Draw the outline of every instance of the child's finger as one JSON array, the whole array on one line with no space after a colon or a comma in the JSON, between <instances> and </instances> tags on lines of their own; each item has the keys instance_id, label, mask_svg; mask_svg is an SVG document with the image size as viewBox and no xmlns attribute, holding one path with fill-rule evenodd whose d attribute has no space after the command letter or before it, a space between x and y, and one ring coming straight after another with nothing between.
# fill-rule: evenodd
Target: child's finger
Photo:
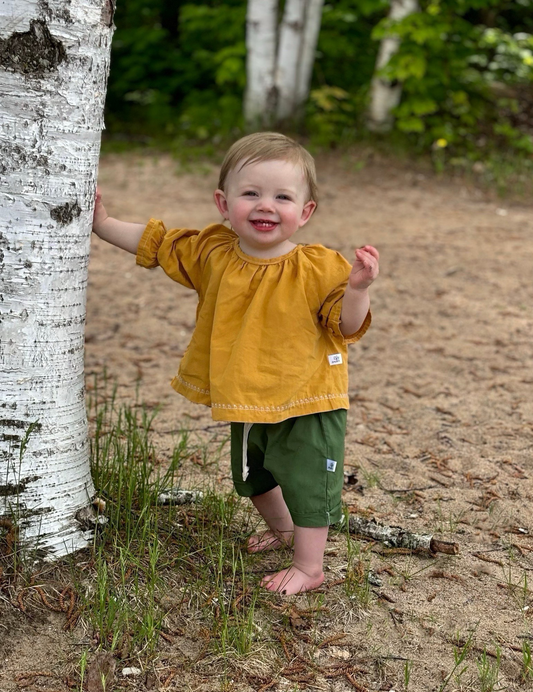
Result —
<instances>
[{"instance_id":1,"label":"child's finger","mask_svg":"<svg viewBox=\"0 0 533 692\"><path fill-rule=\"evenodd\" d=\"M372 254L365 249L359 248L361 249L356 250L356 258L360 261L366 266L369 265L373 265L377 264L377 258Z\"/></svg>"},{"instance_id":2,"label":"child's finger","mask_svg":"<svg viewBox=\"0 0 533 692\"><path fill-rule=\"evenodd\" d=\"M367 252L372 255L375 259L379 261L379 253L377 249L372 246L368 245L358 248Z\"/></svg>"},{"instance_id":3,"label":"child's finger","mask_svg":"<svg viewBox=\"0 0 533 692\"><path fill-rule=\"evenodd\" d=\"M369 272L373 277L377 276L378 270L378 263L374 256L362 250L356 250L356 259L362 263L364 269Z\"/></svg>"}]
</instances>

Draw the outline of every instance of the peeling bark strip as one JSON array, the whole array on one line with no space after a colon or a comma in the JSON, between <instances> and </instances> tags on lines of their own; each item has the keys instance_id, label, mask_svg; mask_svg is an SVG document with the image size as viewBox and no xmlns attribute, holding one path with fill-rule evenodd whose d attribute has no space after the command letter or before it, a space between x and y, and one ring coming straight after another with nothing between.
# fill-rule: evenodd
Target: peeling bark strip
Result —
<instances>
[{"instance_id":1,"label":"peeling bark strip","mask_svg":"<svg viewBox=\"0 0 533 692\"><path fill-rule=\"evenodd\" d=\"M388 547L399 548L403 548L411 550L423 550L432 553L438 552L455 555L459 553L459 547L456 543L452 543L435 539L431 535L410 533L401 527L393 527L382 525L373 520L369 520L354 516L349 517L349 532L357 535L384 543Z\"/></svg>"},{"instance_id":2,"label":"peeling bark strip","mask_svg":"<svg viewBox=\"0 0 533 692\"><path fill-rule=\"evenodd\" d=\"M102 10L102 19L107 27L112 27L116 4L116 0L104 0L104 6Z\"/></svg>"},{"instance_id":3,"label":"peeling bark strip","mask_svg":"<svg viewBox=\"0 0 533 692\"><path fill-rule=\"evenodd\" d=\"M29 32L16 32L6 39L0 39L0 66L6 69L10 69L23 74L27 74L38 78L43 77L46 72L51 72L57 69L58 65L66 59L66 53L62 43L54 39L43 20L31 20Z\"/></svg>"}]
</instances>

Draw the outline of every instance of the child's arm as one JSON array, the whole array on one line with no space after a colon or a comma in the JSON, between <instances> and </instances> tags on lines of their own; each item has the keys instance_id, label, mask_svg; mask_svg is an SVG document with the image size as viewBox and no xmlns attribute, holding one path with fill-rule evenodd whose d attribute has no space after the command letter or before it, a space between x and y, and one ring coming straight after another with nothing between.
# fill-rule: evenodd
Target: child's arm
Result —
<instances>
[{"instance_id":1,"label":"child's arm","mask_svg":"<svg viewBox=\"0 0 533 692\"><path fill-rule=\"evenodd\" d=\"M371 246L365 246L356 250L356 259L353 265L342 302L341 319L340 328L343 335L348 336L356 333L363 323L370 306L368 288L378 275L379 271L379 252Z\"/></svg>"},{"instance_id":2,"label":"child's arm","mask_svg":"<svg viewBox=\"0 0 533 692\"><path fill-rule=\"evenodd\" d=\"M110 243L133 254L136 254L138 245L145 229L145 225L135 223L125 222L109 217L102 202L100 192L97 188L93 221L93 230L97 236Z\"/></svg>"}]
</instances>

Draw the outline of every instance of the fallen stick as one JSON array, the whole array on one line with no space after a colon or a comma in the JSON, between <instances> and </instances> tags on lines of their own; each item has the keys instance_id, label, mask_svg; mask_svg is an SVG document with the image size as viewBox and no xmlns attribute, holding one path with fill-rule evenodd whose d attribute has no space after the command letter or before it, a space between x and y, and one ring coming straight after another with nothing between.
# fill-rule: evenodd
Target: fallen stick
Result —
<instances>
[{"instance_id":1,"label":"fallen stick","mask_svg":"<svg viewBox=\"0 0 533 692\"><path fill-rule=\"evenodd\" d=\"M177 505L192 504L199 502L203 499L203 492L199 490L185 490L171 487L162 492L159 493L157 499L158 504L173 504Z\"/></svg>"},{"instance_id":2,"label":"fallen stick","mask_svg":"<svg viewBox=\"0 0 533 692\"><path fill-rule=\"evenodd\" d=\"M404 548L412 550L423 550L433 554L440 553L455 555L459 553L459 547L457 543L448 542L439 540L430 535L412 533L400 527L382 525L375 521L351 515L349 519L349 532L365 538L369 538L381 542L388 547L399 548Z\"/></svg>"}]
</instances>

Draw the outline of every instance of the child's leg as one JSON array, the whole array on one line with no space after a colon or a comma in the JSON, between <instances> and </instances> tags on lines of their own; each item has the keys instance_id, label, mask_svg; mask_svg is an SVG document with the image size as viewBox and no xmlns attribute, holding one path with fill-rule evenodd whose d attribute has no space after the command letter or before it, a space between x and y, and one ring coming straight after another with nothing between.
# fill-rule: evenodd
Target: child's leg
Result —
<instances>
[{"instance_id":1,"label":"child's leg","mask_svg":"<svg viewBox=\"0 0 533 692\"><path fill-rule=\"evenodd\" d=\"M282 494L281 488L278 486L271 490L260 495L256 495L251 497L252 502L268 526L269 530L259 535L255 535L250 537L247 543L247 548L249 552L257 552L279 548L285 545L292 545L293 539L294 527L292 519Z\"/></svg>"},{"instance_id":2,"label":"child's leg","mask_svg":"<svg viewBox=\"0 0 533 692\"><path fill-rule=\"evenodd\" d=\"M290 595L318 588L324 580L323 567L323 561L328 532L328 527L312 528L294 526L294 557L292 566L272 576L264 577L261 583L268 590Z\"/></svg>"}]
</instances>

